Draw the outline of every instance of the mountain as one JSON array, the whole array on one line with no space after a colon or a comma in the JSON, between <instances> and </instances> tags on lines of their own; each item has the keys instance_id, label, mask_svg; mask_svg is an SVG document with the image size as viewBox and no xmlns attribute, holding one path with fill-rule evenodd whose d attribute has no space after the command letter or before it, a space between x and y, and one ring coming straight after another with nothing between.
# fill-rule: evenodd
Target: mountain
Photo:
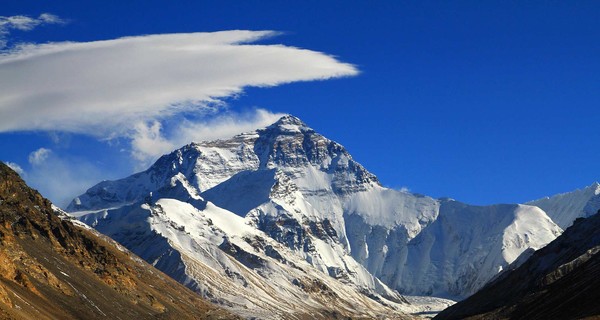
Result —
<instances>
[{"instance_id":1,"label":"mountain","mask_svg":"<svg viewBox=\"0 0 600 320\"><path fill-rule=\"evenodd\" d=\"M524 251L540 249L559 235L561 231L540 208L524 205L470 206L453 200L441 200L440 213L437 219L407 243L407 256L397 267L401 276L391 286L404 288L402 292L421 293L437 296L449 296L459 299L475 292L497 274L514 262ZM386 277L380 278L389 284Z\"/></svg>"},{"instance_id":2,"label":"mountain","mask_svg":"<svg viewBox=\"0 0 600 320\"><path fill-rule=\"evenodd\" d=\"M57 215L49 201L45 199L36 191L29 188L14 171L0 162L0 319L121 319L144 318L214 319L232 319L234 316L204 301L192 292L155 269L113 241L90 229L79 222L62 219Z\"/></svg>"},{"instance_id":3,"label":"mountain","mask_svg":"<svg viewBox=\"0 0 600 320\"><path fill-rule=\"evenodd\" d=\"M537 251L523 264L510 272L505 272L474 295L458 303L439 314L435 319L572 319L597 318L600 314L600 246L600 213L585 219L580 218L559 237L543 248Z\"/></svg>"},{"instance_id":4,"label":"mountain","mask_svg":"<svg viewBox=\"0 0 600 320\"><path fill-rule=\"evenodd\" d=\"M344 250L330 219L308 219L305 214L320 215L301 195L287 175L281 171L261 164L256 153L268 157L267 142L257 141L260 135L252 133L235 137L232 141L220 141L202 144L192 144L163 157L147 171L119 181L101 183L74 201L68 209L87 210L73 214L103 233L108 235L188 287L244 316L272 317L279 315L302 317L308 314L321 314L325 319L334 315L368 317L387 315L410 309L403 297L376 279ZM257 208L262 204L274 212L270 220L257 213L243 217L226 209ZM221 205L220 207L204 199L205 195ZM216 193L223 195L218 200ZM277 136L269 131L271 137Z\"/></svg>"},{"instance_id":5,"label":"mountain","mask_svg":"<svg viewBox=\"0 0 600 320\"><path fill-rule=\"evenodd\" d=\"M245 263L246 271L260 274L268 287L282 286L264 275L284 273L287 279L297 271L291 264L298 266L311 278L360 292L380 304L407 311L411 308L398 293L460 299L473 293L510 264L525 250L541 248L563 231L538 207L523 205L472 206L448 199L438 199L383 187L375 176L354 160L343 146L319 134L297 118L287 115L270 126L224 140L193 143L162 157L147 170L120 180L101 182L73 201L66 210L113 238L182 283L208 297L214 289L190 267L189 260L212 266L227 277L247 280L249 276L240 271L233 275L226 263ZM257 265L246 262L249 252L268 262ZM221 303L239 309L232 296ZM244 254L231 254L231 245L243 248ZM160 252L149 252L149 248L162 248ZM203 221L211 227L197 225L197 221ZM174 253L167 256L158 253L166 251ZM276 292L290 289L279 287Z\"/></svg>"},{"instance_id":6,"label":"mountain","mask_svg":"<svg viewBox=\"0 0 600 320\"><path fill-rule=\"evenodd\" d=\"M217 303L244 317L265 319L272 318L300 319L309 318L333 319L350 317L357 318L375 318L379 317L404 318L400 310L411 311L403 297L387 288L348 256L342 256L340 261L334 261L345 265L354 272L336 278L327 276L307 262L301 255L248 224L247 220L207 202L202 210L185 202L170 198L162 198L145 203L86 215L81 219L126 246L161 270L213 302ZM332 258L339 258L326 242L311 235L305 235L306 246L324 247L320 252L329 254Z\"/></svg>"},{"instance_id":7,"label":"mountain","mask_svg":"<svg viewBox=\"0 0 600 320\"><path fill-rule=\"evenodd\" d=\"M578 218L587 217L595 214L600 208L600 184L596 182L585 188L566 193L556 195L528 202L527 204L539 207L546 212L551 219L564 230L568 227Z\"/></svg>"}]
</instances>

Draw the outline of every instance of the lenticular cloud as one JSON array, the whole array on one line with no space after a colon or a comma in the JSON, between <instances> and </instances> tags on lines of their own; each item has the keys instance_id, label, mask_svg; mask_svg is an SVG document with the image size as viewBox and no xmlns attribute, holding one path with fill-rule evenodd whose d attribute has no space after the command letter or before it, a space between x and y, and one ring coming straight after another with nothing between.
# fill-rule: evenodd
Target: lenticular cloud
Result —
<instances>
[{"instance_id":1,"label":"lenticular cloud","mask_svg":"<svg viewBox=\"0 0 600 320\"><path fill-rule=\"evenodd\" d=\"M359 72L355 67L323 53L281 45L264 45L252 43L277 34L271 31L249 31L238 30L209 33L168 34L129 37L112 40L77 43L73 42L22 45L0 54L0 131L54 130L90 134L103 137L124 135L132 129L130 123L165 118L182 112L199 111L224 98L238 94L247 86L268 87L296 81L308 81L355 75Z\"/></svg>"}]
</instances>

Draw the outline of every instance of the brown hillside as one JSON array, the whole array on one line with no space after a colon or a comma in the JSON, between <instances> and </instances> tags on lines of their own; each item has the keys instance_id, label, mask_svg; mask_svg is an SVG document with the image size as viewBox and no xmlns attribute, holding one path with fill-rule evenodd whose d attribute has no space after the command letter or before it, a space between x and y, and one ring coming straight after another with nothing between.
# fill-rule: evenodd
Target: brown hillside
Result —
<instances>
[{"instance_id":1,"label":"brown hillside","mask_svg":"<svg viewBox=\"0 0 600 320\"><path fill-rule=\"evenodd\" d=\"M51 203L36 191L28 187L20 177L5 164L0 163L0 319L139 319L155 318L162 319L230 319L234 316L204 301L194 293L119 246L115 242L84 227L58 217L53 210Z\"/></svg>"}]
</instances>

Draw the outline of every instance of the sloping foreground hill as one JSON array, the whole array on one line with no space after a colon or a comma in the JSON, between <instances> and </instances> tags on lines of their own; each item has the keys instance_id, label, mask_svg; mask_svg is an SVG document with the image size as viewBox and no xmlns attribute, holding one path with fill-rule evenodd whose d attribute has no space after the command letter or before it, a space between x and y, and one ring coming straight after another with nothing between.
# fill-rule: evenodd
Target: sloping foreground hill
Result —
<instances>
[{"instance_id":1,"label":"sloping foreground hill","mask_svg":"<svg viewBox=\"0 0 600 320\"><path fill-rule=\"evenodd\" d=\"M580 218L559 237L548 245L536 252L523 264L514 270L506 272L471 297L445 310L435 318L440 319L569 319L600 318L600 213L585 219Z\"/></svg>"},{"instance_id":2,"label":"sloping foreground hill","mask_svg":"<svg viewBox=\"0 0 600 320\"><path fill-rule=\"evenodd\" d=\"M162 319L228 319L236 317L202 300L195 294L171 279L108 239L91 230L60 218L54 213L51 203L25 184L17 174L4 164L0 162L0 319L7 319Z\"/></svg>"}]
</instances>

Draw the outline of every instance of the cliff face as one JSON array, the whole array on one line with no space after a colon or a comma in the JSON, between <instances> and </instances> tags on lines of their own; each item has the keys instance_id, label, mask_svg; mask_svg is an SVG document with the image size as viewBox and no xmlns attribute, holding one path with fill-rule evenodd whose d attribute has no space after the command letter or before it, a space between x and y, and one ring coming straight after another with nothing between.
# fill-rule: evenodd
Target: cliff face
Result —
<instances>
[{"instance_id":1,"label":"cliff face","mask_svg":"<svg viewBox=\"0 0 600 320\"><path fill-rule=\"evenodd\" d=\"M65 319L74 318L93 319L100 318L123 319L156 317L161 318L203 318L208 319L233 318L229 314L203 301L195 294L155 269L109 239L78 223L62 219L56 214L50 202L25 184L19 176L4 164L0 162L0 318L17 319Z\"/></svg>"},{"instance_id":2,"label":"cliff face","mask_svg":"<svg viewBox=\"0 0 600 320\"><path fill-rule=\"evenodd\" d=\"M529 259L514 270L505 272L474 295L441 312L435 319L579 319L600 316L600 244L600 213L585 219L580 218L560 236L545 247L533 253Z\"/></svg>"}]
</instances>

